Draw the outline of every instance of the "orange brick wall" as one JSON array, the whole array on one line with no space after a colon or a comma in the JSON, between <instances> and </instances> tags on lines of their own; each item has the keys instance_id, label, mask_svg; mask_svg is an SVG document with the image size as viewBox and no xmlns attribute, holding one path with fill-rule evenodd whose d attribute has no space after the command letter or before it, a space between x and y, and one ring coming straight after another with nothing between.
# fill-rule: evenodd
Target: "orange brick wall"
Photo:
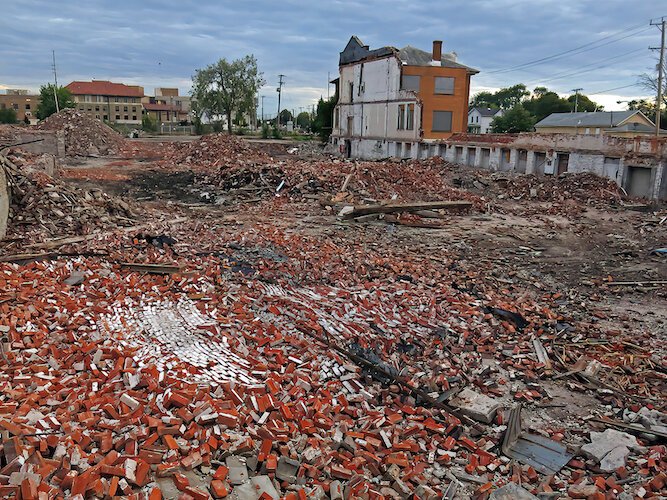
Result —
<instances>
[{"instance_id":1,"label":"orange brick wall","mask_svg":"<svg viewBox=\"0 0 667 500\"><path fill-rule=\"evenodd\" d=\"M467 131L470 77L465 69L421 66L403 66L403 75L417 75L421 76L419 97L423 104L421 127L424 139L447 139L453 134ZM431 132L433 111L452 111L452 132ZM435 76L442 77L451 77L455 78L453 95L434 94Z\"/></svg>"}]
</instances>

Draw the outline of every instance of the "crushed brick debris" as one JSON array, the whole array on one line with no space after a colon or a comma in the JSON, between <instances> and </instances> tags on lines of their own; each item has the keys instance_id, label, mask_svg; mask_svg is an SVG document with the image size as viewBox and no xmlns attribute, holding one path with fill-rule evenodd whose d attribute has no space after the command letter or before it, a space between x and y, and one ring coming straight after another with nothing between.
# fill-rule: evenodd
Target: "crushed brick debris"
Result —
<instances>
[{"instance_id":1,"label":"crushed brick debris","mask_svg":"<svg viewBox=\"0 0 667 500\"><path fill-rule=\"evenodd\" d=\"M112 155L121 151L125 144L125 139L110 127L99 120L90 117L84 113L74 109L65 109L48 117L34 127L38 130L63 130L65 135L65 153L69 156L103 156Z\"/></svg>"}]
</instances>

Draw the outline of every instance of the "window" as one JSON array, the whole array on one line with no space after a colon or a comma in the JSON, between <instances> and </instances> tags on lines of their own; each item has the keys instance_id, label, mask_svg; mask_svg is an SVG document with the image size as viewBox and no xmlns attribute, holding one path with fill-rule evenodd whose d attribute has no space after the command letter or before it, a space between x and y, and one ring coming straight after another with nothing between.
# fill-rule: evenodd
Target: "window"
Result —
<instances>
[{"instance_id":1,"label":"window","mask_svg":"<svg viewBox=\"0 0 667 500\"><path fill-rule=\"evenodd\" d=\"M104 115L103 118L105 121L108 120L108 115Z\"/></svg>"},{"instance_id":2,"label":"window","mask_svg":"<svg viewBox=\"0 0 667 500\"><path fill-rule=\"evenodd\" d=\"M419 92L420 86L420 75L402 75L401 80L401 90L407 90L412 91Z\"/></svg>"},{"instance_id":3,"label":"window","mask_svg":"<svg viewBox=\"0 0 667 500\"><path fill-rule=\"evenodd\" d=\"M100 119L100 115L98 114L96 114L95 117L96 119Z\"/></svg>"},{"instance_id":4,"label":"window","mask_svg":"<svg viewBox=\"0 0 667 500\"><path fill-rule=\"evenodd\" d=\"M435 94L445 94L450 95L454 94L454 83L455 79L451 77L435 77Z\"/></svg>"},{"instance_id":5,"label":"window","mask_svg":"<svg viewBox=\"0 0 667 500\"><path fill-rule=\"evenodd\" d=\"M124 110L122 111L127 112L128 112L128 106L124 106Z\"/></svg>"},{"instance_id":6,"label":"window","mask_svg":"<svg viewBox=\"0 0 667 500\"><path fill-rule=\"evenodd\" d=\"M120 111L120 107L118 106L116 106L115 109L116 112L119 112Z\"/></svg>"},{"instance_id":7,"label":"window","mask_svg":"<svg viewBox=\"0 0 667 500\"><path fill-rule=\"evenodd\" d=\"M99 112L100 111L100 107L98 106L96 106L95 109L96 112Z\"/></svg>"},{"instance_id":8,"label":"window","mask_svg":"<svg viewBox=\"0 0 667 500\"><path fill-rule=\"evenodd\" d=\"M129 120L129 116L128 115L124 115L124 120Z\"/></svg>"},{"instance_id":9,"label":"window","mask_svg":"<svg viewBox=\"0 0 667 500\"><path fill-rule=\"evenodd\" d=\"M29 110L31 109L31 105L29 104L25 104L25 110Z\"/></svg>"},{"instance_id":10,"label":"window","mask_svg":"<svg viewBox=\"0 0 667 500\"><path fill-rule=\"evenodd\" d=\"M415 105L413 104L409 104L407 108L406 127L407 130L413 130L414 128L414 111Z\"/></svg>"},{"instance_id":11,"label":"window","mask_svg":"<svg viewBox=\"0 0 667 500\"><path fill-rule=\"evenodd\" d=\"M433 111L433 115L432 132L450 132L452 125L452 111Z\"/></svg>"},{"instance_id":12,"label":"window","mask_svg":"<svg viewBox=\"0 0 667 500\"><path fill-rule=\"evenodd\" d=\"M405 128L405 105L399 105L398 108L398 116L397 129L400 130L404 130Z\"/></svg>"},{"instance_id":13,"label":"window","mask_svg":"<svg viewBox=\"0 0 667 500\"><path fill-rule=\"evenodd\" d=\"M87 109L90 113L92 111L92 107L88 107Z\"/></svg>"},{"instance_id":14,"label":"window","mask_svg":"<svg viewBox=\"0 0 667 500\"><path fill-rule=\"evenodd\" d=\"M350 102L351 104L354 100L353 95L354 86L352 82L349 82L349 86Z\"/></svg>"},{"instance_id":15,"label":"window","mask_svg":"<svg viewBox=\"0 0 667 500\"><path fill-rule=\"evenodd\" d=\"M135 115L133 115L132 120L136 121L137 120L137 116Z\"/></svg>"},{"instance_id":16,"label":"window","mask_svg":"<svg viewBox=\"0 0 667 500\"><path fill-rule=\"evenodd\" d=\"M115 115L115 119L118 120L120 120L120 115Z\"/></svg>"}]
</instances>

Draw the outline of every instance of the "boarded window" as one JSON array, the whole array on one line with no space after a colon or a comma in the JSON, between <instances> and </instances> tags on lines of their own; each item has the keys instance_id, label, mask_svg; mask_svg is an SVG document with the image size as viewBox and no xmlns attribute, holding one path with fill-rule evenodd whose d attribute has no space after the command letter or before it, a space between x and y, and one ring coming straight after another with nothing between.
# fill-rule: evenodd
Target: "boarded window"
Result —
<instances>
[{"instance_id":1,"label":"boarded window","mask_svg":"<svg viewBox=\"0 0 667 500\"><path fill-rule=\"evenodd\" d=\"M452 127L452 111L433 111L433 117L432 132L450 132Z\"/></svg>"},{"instance_id":2,"label":"boarded window","mask_svg":"<svg viewBox=\"0 0 667 500\"><path fill-rule=\"evenodd\" d=\"M405 128L405 105L399 105L398 108L398 116L397 129L400 130L404 130Z\"/></svg>"},{"instance_id":3,"label":"boarded window","mask_svg":"<svg viewBox=\"0 0 667 500\"><path fill-rule=\"evenodd\" d=\"M412 91L419 92L420 86L420 75L402 75L401 80L401 90L407 90Z\"/></svg>"},{"instance_id":4,"label":"boarded window","mask_svg":"<svg viewBox=\"0 0 667 500\"><path fill-rule=\"evenodd\" d=\"M413 130L414 128L414 110L415 108L414 104L409 104L407 108L406 127L407 130Z\"/></svg>"},{"instance_id":5,"label":"boarded window","mask_svg":"<svg viewBox=\"0 0 667 500\"><path fill-rule=\"evenodd\" d=\"M454 94L454 83L455 79L451 77L435 77L435 94L445 94L450 95Z\"/></svg>"}]
</instances>

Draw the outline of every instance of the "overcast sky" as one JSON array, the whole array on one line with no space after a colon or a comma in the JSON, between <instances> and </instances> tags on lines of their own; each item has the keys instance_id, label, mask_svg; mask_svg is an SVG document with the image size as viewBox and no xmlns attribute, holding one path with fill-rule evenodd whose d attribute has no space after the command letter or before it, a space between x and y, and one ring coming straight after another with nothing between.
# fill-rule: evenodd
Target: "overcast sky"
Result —
<instances>
[{"instance_id":1,"label":"overcast sky","mask_svg":"<svg viewBox=\"0 0 667 500\"><path fill-rule=\"evenodd\" d=\"M648 95L646 91L634 85L638 74L655 69L655 54L647 49L660 43L659 29L649 26L650 19L667 14L666 0L369 0L364 2L351 0L304 1L150 0L81 1L66 0L3 0L0 21L0 88L36 88L52 79L51 49L56 51L59 84L66 84L73 80L104 79L143 86L149 95L155 86L178 87L183 94L189 92L193 71L224 57L230 60L254 53L267 84L262 90L266 113L275 113L277 102L276 88L279 73L286 74L282 108L297 109L310 105L327 92L327 74L336 77L338 56L352 34L360 37L369 47L411 45L430 51L433 39L443 39L445 51L456 51L460 62L481 70L473 79L473 91L497 88L521 82L530 86L544 85L564 95L577 86L608 109L624 108L615 102ZM579 49L535 65L516 67L583 46Z\"/></svg>"}]
</instances>

